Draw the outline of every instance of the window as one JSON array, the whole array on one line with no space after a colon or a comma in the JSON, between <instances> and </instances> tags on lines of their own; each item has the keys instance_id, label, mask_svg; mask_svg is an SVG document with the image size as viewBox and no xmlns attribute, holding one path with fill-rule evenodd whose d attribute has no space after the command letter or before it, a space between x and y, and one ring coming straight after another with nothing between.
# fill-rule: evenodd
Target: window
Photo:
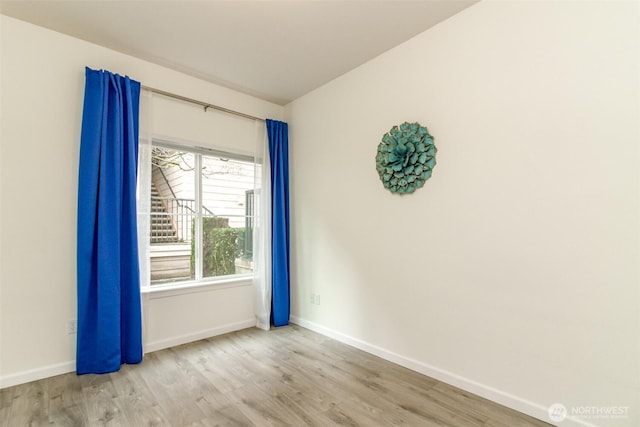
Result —
<instances>
[{"instance_id":1,"label":"window","mask_svg":"<svg viewBox=\"0 0 640 427\"><path fill-rule=\"evenodd\" d=\"M200 281L223 276L252 274L252 253L254 166L252 158L229 153L187 148L171 144L154 141L152 149L150 228L150 285Z\"/></svg>"}]
</instances>

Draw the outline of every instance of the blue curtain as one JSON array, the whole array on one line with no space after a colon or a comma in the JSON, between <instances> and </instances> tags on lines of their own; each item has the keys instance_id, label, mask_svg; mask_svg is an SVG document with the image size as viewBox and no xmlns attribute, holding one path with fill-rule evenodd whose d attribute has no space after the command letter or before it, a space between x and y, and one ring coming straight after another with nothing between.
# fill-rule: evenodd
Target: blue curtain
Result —
<instances>
[{"instance_id":1,"label":"blue curtain","mask_svg":"<svg viewBox=\"0 0 640 427\"><path fill-rule=\"evenodd\" d=\"M271 168L272 218L272 322L275 327L288 325L290 309L290 282L289 271L290 260L289 243L290 239L289 222L289 186L288 153L288 127L287 123L271 120L266 120Z\"/></svg>"},{"instance_id":2,"label":"blue curtain","mask_svg":"<svg viewBox=\"0 0 640 427\"><path fill-rule=\"evenodd\" d=\"M77 239L77 300L78 308L76 369L78 374L115 372L124 363L139 363L142 359L142 328L136 214L136 187L137 171L140 83L106 71L87 69L80 149Z\"/></svg>"}]
</instances>

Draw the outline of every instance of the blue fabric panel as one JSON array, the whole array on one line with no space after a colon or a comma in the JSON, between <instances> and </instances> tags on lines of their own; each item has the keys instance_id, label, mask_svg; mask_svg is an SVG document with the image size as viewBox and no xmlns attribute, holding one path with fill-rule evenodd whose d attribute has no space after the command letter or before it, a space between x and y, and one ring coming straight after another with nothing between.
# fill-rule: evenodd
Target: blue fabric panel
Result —
<instances>
[{"instance_id":1,"label":"blue fabric panel","mask_svg":"<svg viewBox=\"0 0 640 427\"><path fill-rule=\"evenodd\" d=\"M78 197L77 254L77 283L78 323L76 369L78 374L116 372L122 363L139 363L142 359L142 330L136 215L136 191L138 136L138 120L140 84L126 77L87 68L81 138Z\"/></svg>"},{"instance_id":2,"label":"blue fabric panel","mask_svg":"<svg viewBox=\"0 0 640 427\"><path fill-rule=\"evenodd\" d=\"M289 324L290 304L290 258L289 245L290 241L289 220L289 183L288 140L288 127L287 123L271 120L266 120L271 168L272 218L272 320L274 327L283 326Z\"/></svg>"}]
</instances>

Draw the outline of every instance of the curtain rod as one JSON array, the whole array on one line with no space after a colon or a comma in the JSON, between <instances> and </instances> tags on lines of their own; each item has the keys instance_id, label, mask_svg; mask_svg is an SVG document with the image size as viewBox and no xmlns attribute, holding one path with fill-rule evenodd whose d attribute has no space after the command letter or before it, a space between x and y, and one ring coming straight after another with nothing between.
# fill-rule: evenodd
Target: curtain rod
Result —
<instances>
[{"instance_id":1,"label":"curtain rod","mask_svg":"<svg viewBox=\"0 0 640 427\"><path fill-rule=\"evenodd\" d=\"M142 85L141 84L141 88L151 91L153 93L172 98L191 103L199 105L203 107L205 112L210 108L227 113L235 115L249 119L261 121L265 122L265 119L257 117L222 107L205 102L186 97L168 92L150 87Z\"/></svg>"}]
</instances>

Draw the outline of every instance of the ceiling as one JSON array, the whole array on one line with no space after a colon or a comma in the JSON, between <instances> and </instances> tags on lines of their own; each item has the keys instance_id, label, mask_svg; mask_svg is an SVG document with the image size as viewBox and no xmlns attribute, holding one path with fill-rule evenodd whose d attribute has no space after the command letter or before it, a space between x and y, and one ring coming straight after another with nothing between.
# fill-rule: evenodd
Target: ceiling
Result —
<instances>
[{"instance_id":1,"label":"ceiling","mask_svg":"<svg viewBox=\"0 0 640 427\"><path fill-rule=\"evenodd\" d=\"M343 74L459 12L479 0L308 0L270 1L266 0L128 1L0 0L0 13L42 26L219 84L280 104L293 100Z\"/></svg>"}]
</instances>

